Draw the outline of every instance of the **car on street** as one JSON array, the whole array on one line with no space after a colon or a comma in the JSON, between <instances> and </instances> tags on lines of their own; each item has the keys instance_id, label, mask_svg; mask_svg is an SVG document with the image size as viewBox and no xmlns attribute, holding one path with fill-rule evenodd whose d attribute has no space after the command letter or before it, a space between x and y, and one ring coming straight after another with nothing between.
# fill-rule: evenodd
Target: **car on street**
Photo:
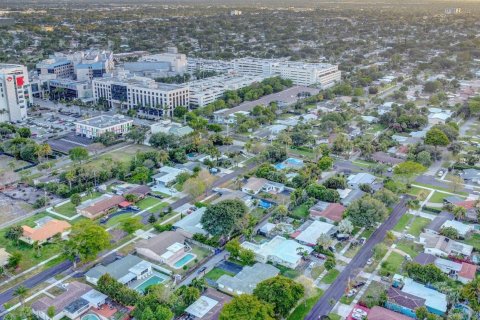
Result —
<instances>
[{"instance_id":1,"label":"car on street","mask_svg":"<svg viewBox=\"0 0 480 320\"><path fill-rule=\"evenodd\" d=\"M368 259L366 264L369 265L371 265L373 263L373 259L371 258L369 259Z\"/></svg>"},{"instance_id":2,"label":"car on street","mask_svg":"<svg viewBox=\"0 0 480 320\"><path fill-rule=\"evenodd\" d=\"M206 271L207 267L205 266L201 267L197 272L199 274L205 271Z\"/></svg>"}]
</instances>

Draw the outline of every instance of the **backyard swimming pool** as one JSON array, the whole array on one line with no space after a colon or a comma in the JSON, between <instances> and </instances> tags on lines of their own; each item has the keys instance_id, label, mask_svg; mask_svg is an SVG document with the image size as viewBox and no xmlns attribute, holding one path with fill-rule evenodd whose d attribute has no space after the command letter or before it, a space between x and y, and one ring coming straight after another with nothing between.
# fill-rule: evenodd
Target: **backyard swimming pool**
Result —
<instances>
[{"instance_id":1,"label":"backyard swimming pool","mask_svg":"<svg viewBox=\"0 0 480 320\"><path fill-rule=\"evenodd\" d=\"M87 314L80 319L82 320L100 320L100 319L97 315L89 313L90 314Z\"/></svg>"},{"instance_id":2,"label":"backyard swimming pool","mask_svg":"<svg viewBox=\"0 0 480 320\"><path fill-rule=\"evenodd\" d=\"M195 258L195 255L193 254L188 253L180 259L174 263L174 267L177 269L181 268L193 259Z\"/></svg>"},{"instance_id":3,"label":"backyard swimming pool","mask_svg":"<svg viewBox=\"0 0 480 320\"><path fill-rule=\"evenodd\" d=\"M165 282L167 278L165 277L164 279L162 276L158 275L153 275L153 276L149 278L136 287L135 290L141 293L144 293L146 288L152 285L159 284ZM90 319L85 319L88 320Z\"/></svg>"}]
</instances>

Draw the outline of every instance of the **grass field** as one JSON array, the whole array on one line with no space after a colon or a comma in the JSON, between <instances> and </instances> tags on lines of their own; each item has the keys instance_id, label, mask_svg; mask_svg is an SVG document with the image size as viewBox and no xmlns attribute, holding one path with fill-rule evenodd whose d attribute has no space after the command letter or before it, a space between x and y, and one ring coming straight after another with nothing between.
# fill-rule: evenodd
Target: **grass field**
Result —
<instances>
[{"instance_id":1,"label":"grass field","mask_svg":"<svg viewBox=\"0 0 480 320\"><path fill-rule=\"evenodd\" d=\"M466 243L473 246L476 250L480 250L480 234L473 234L464 241Z\"/></svg>"},{"instance_id":2,"label":"grass field","mask_svg":"<svg viewBox=\"0 0 480 320\"><path fill-rule=\"evenodd\" d=\"M71 217L77 214L75 205L73 204L70 201L58 207L54 207L53 210L58 213L64 215L68 217ZM100 197L102 194L99 192L94 192L92 193L87 195L83 197L82 198L82 202Z\"/></svg>"},{"instance_id":3,"label":"grass field","mask_svg":"<svg viewBox=\"0 0 480 320\"><path fill-rule=\"evenodd\" d=\"M318 289L316 294L307 299L305 302L300 302L300 303L289 316L287 319L290 320L302 320L306 317L317 301L321 298L323 294L322 290Z\"/></svg>"},{"instance_id":4,"label":"grass field","mask_svg":"<svg viewBox=\"0 0 480 320\"><path fill-rule=\"evenodd\" d=\"M151 197L147 197L137 202L136 205L137 206L142 210L144 210L150 207L160 203L162 202L162 200L157 198Z\"/></svg>"},{"instance_id":5,"label":"grass field","mask_svg":"<svg viewBox=\"0 0 480 320\"><path fill-rule=\"evenodd\" d=\"M415 182L411 185L415 185L422 186L428 188L434 189L440 191L450 192L453 193L452 190L448 188L440 187L428 184L416 182ZM469 194L466 192L457 191L456 194L459 195L467 196Z\"/></svg>"},{"instance_id":6,"label":"grass field","mask_svg":"<svg viewBox=\"0 0 480 320\"><path fill-rule=\"evenodd\" d=\"M214 281L218 280L222 275L227 275L234 276L234 274L219 268L214 268L208 272L205 276L205 277Z\"/></svg>"},{"instance_id":7,"label":"grass field","mask_svg":"<svg viewBox=\"0 0 480 320\"><path fill-rule=\"evenodd\" d=\"M303 204L299 206L292 210L291 215L297 218L301 219L307 217L309 214L309 207L305 204Z\"/></svg>"},{"instance_id":8,"label":"grass field","mask_svg":"<svg viewBox=\"0 0 480 320\"><path fill-rule=\"evenodd\" d=\"M328 316L330 320L340 320L343 318L340 315L332 313L331 312Z\"/></svg>"},{"instance_id":9,"label":"grass field","mask_svg":"<svg viewBox=\"0 0 480 320\"><path fill-rule=\"evenodd\" d=\"M403 256L395 252L391 252L386 261L382 262L381 267L380 274L382 275L393 274L398 273L401 267L404 260Z\"/></svg>"},{"instance_id":10,"label":"grass field","mask_svg":"<svg viewBox=\"0 0 480 320\"><path fill-rule=\"evenodd\" d=\"M431 223L431 220L426 218L420 217L416 217L411 224L409 229L408 233L413 235L418 237L423 230L423 229Z\"/></svg>"},{"instance_id":11,"label":"grass field","mask_svg":"<svg viewBox=\"0 0 480 320\"><path fill-rule=\"evenodd\" d=\"M0 155L0 168L4 168L4 169L8 168L12 170L15 170L26 166L30 164L28 162L5 155L1 154L3 155Z\"/></svg>"},{"instance_id":12,"label":"grass field","mask_svg":"<svg viewBox=\"0 0 480 320\"><path fill-rule=\"evenodd\" d=\"M423 251L423 250L422 246L413 242L405 240L401 240L396 244L396 248L410 255L411 258L415 258L419 253Z\"/></svg>"},{"instance_id":13,"label":"grass field","mask_svg":"<svg viewBox=\"0 0 480 320\"><path fill-rule=\"evenodd\" d=\"M394 231L401 232L404 230L410 220L413 216L414 215L408 214L404 214L400 219L393 229Z\"/></svg>"},{"instance_id":14,"label":"grass field","mask_svg":"<svg viewBox=\"0 0 480 320\"><path fill-rule=\"evenodd\" d=\"M420 201L424 201L429 194L430 192L430 190L425 189L417 187L413 187L409 189L408 190L408 194L416 197Z\"/></svg>"},{"instance_id":15,"label":"grass field","mask_svg":"<svg viewBox=\"0 0 480 320\"><path fill-rule=\"evenodd\" d=\"M334 282L336 278L339 274L340 273L339 270L335 269L332 269L327 272L327 274L323 277L324 278L320 281L326 284L330 284Z\"/></svg>"}]
</instances>

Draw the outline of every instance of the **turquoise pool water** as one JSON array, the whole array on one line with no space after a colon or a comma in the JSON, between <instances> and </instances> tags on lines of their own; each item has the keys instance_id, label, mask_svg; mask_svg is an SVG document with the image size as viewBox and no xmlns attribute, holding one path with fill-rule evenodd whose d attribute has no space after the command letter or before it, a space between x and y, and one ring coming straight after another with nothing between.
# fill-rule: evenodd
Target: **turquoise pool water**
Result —
<instances>
[{"instance_id":1,"label":"turquoise pool water","mask_svg":"<svg viewBox=\"0 0 480 320\"><path fill-rule=\"evenodd\" d=\"M174 267L178 269L179 268L183 267L185 265L190 261L196 257L192 254L189 253L174 263Z\"/></svg>"},{"instance_id":2,"label":"turquoise pool water","mask_svg":"<svg viewBox=\"0 0 480 320\"><path fill-rule=\"evenodd\" d=\"M97 315L93 314L87 314L80 319L82 320L100 320L100 319Z\"/></svg>"},{"instance_id":3,"label":"turquoise pool water","mask_svg":"<svg viewBox=\"0 0 480 320\"><path fill-rule=\"evenodd\" d=\"M154 275L136 287L135 290L136 290L141 293L144 293L146 288L152 285L153 285L165 282L166 278L163 278L157 275Z\"/></svg>"}]
</instances>

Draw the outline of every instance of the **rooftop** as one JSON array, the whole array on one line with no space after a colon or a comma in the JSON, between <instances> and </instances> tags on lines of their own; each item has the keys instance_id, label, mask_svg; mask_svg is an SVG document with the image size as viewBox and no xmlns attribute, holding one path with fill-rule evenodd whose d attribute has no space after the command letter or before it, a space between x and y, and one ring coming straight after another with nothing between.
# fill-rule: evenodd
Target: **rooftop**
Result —
<instances>
[{"instance_id":1,"label":"rooftop","mask_svg":"<svg viewBox=\"0 0 480 320\"><path fill-rule=\"evenodd\" d=\"M446 312L447 308L447 300L446 295L433 289L429 288L424 285L417 282L412 279L395 274L394 280L402 280L404 285L403 284L402 292L410 294L425 300L425 306L441 311Z\"/></svg>"},{"instance_id":2,"label":"rooftop","mask_svg":"<svg viewBox=\"0 0 480 320\"><path fill-rule=\"evenodd\" d=\"M382 307L376 306L374 306L368 313L368 319L371 320L411 320L413 319L409 317L404 315L387 309Z\"/></svg>"},{"instance_id":3,"label":"rooftop","mask_svg":"<svg viewBox=\"0 0 480 320\"><path fill-rule=\"evenodd\" d=\"M103 129L122 124L130 123L134 120L127 118L123 116L118 116L100 115L95 117L83 120L77 121L75 124L87 125L90 126Z\"/></svg>"},{"instance_id":4,"label":"rooftop","mask_svg":"<svg viewBox=\"0 0 480 320\"><path fill-rule=\"evenodd\" d=\"M143 269L147 267L149 263L138 257L130 254L126 256L113 262L106 266L100 264L89 270L85 275L87 277L98 279L103 275L107 273L115 279L122 283L126 283L133 279L135 276L130 270L134 269L139 268Z\"/></svg>"},{"instance_id":5,"label":"rooftop","mask_svg":"<svg viewBox=\"0 0 480 320\"><path fill-rule=\"evenodd\" d=\"M28 226L22 226L23 230L23 236L30 239L34 241L44 241L56 235L57 234L62 233L69 229L70 229L71 225L67 222L62 220L57 220L53 219L42 225L32 228Z\"/></svg>"},{"instance_id":6,"label":"rooftop","mask_svg":"<svg viewBox=\"0 0 480 320\"><path fill-rule=\"evenodd\" d=\"M251 294L255 288L257 284L264 280L274 277L281 271L273 266L269 264L265 264L256 262L253 266L246 266L237 274L233 277L228 275L222 275L217 281L217 283L225 286L234 290L234 291Z\"/></svg>"},{"instance_id":7,"label":"rooftop","mask_svg":"<svg viewBox=\"0 0 480 320\"><path fill-rule=\"evenodd\" d=\"M324 222L315 220L297 235L295 238L298 241L312 245L316 245L317 241L322 234L326 234L329 235L335 228L335 226L329 223Z\"/></svg>"},{"instance_id":8,"label":"rooftop","mask_svg":"<svg viewBox=\"0 0 480 320\"><path fill-rule=\"evenodd\" d=\"M188 215L173 225L176 228L180 228L193 235L193 234L200 233L205 235L209 233L208 232L204 230L202 225L200 221L202 217L206 210L206 207L201 207L203 208L199 208Z\"/></svg>"}]
</instances>

